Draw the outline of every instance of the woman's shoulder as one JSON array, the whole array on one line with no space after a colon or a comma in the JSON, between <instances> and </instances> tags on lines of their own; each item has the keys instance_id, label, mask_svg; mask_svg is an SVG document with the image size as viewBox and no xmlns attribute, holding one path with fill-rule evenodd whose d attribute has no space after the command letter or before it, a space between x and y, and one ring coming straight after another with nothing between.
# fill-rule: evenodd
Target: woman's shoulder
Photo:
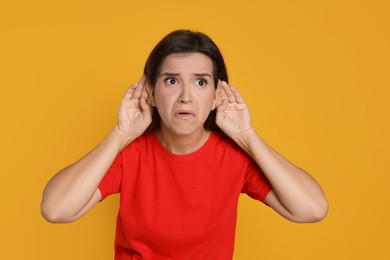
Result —
<instances>
[{"instance_id":1,"label":"woman's shoulder","mask_svg":"<svg viewBox=\"0 0 390 260\"><path fill-rule=\"evenodd\" d=\"M140 151L146 151L144 150L148 147L155 145L158 140L155 134L155 132L151 132L143 134L134 140L124 148L122 152L131 152L135 150Z\"/></svg>"},{"instance_id":2,"label":"woman's shoulder","mask_svg":"<svg viewBox=\"0 0 390 260\"><path fill-rule=\"evenodd\" d=\"M210 137L216 148L221 148L224 150L229 150L233 151L237 153L241 153L244 152L231 138L221 131L212 131L212 132Z\"/></svg>"},{"instance_id":3,"label":"woman's shoulder","mask_svg":"<svg viewBox=\"0 0 390 260\"><path fill-rule=\"evenodd\" d=\"M211 136L211 140L209 148L208 153L214 161L219 161L226 165L229 165L234 168L239 167L237 168L243 167L251 163L251 159L249 155L243 150L228 136L222 132L212 132Z\"/></svg>"}]
</instances>

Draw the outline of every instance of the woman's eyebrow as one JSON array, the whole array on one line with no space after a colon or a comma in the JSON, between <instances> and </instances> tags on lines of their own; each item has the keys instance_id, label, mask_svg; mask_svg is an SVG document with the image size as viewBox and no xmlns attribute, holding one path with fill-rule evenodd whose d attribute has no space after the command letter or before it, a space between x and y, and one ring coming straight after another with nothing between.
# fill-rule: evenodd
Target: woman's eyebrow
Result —
<instances>
[{"instance_id":1,"label":"woman's eyebrow","mask_svg":"<svg viewBox=\"0 0 390 260\"><path fill-rule=\"evenodd\" d=\"M180 76L180 73L166 72L162 73L160 75L161 78L162 76L173 77ZM212 78L212 76L208 73L193 73L194 76L201 77L207 77Z\"/></svg>"},{"instance_id":2,"label":"woman's eyebrow","mask_svg":"<svg viewBox=\"0 0 390 260\"><path fill-rule=\"evenodd\" d=\"M194 73L193 75L197 76L198 77L207 77L212 78L212 76L208 73Z\"/></svg>"},{"instance_id":3,"label":"woman's eyebrow","mask_svg":"<svg viewBox=\"0 0 390 260\"><path fill-rule=\"evenodd\" d=\"M165 72L159 75L161 76L159 77L164 76L173 77L178 76L181 74L179 73Z\"/></svg>"}]
</instances>

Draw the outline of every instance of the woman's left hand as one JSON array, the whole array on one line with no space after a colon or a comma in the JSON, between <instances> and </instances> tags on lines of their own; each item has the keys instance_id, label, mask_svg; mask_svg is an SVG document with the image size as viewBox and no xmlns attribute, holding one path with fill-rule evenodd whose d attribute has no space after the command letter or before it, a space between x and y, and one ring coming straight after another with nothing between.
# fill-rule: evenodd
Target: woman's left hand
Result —
<instances>
[{"instance_id":1,"label":"woman's left hand","mask_svg":"<svg viewBox=\"0 0 390 260\"><path fill-rule=\"evenodd\" d=\"M290 220L296 222L314 222L319 221L326 216L328 208L327 200L320 186L313 177L303 170L290 162L274 150L266 143L261 138L252 127L250 119L250 115L247 107L241 96L235 88L222 81L218 83L216 105L217 109L216 120L217 125L231 138L257 163L272 186L272 190L267 196L266 203L281 215Z\"/></svg>"},{"instance_id":2,"label":"woman's left hand","mask_svg":"<svg viewBox=\"0 0 390 260\"><path fill-rule=\"evenodd\" d=\"M225 81L218 81L217 99L216 106L217 107L216 120L216 124L220 127L222 131L236 142L242 147L242 138L246 131L252 130L252 126L250 118L250 114L248 108L243 99L236 88L227 84Z\"/></svg>"}]
</instances>

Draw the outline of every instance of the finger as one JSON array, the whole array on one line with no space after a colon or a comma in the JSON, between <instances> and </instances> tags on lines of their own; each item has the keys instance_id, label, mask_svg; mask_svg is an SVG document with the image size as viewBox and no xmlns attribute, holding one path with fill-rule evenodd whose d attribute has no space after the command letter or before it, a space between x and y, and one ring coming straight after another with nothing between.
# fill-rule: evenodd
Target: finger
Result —
<instances>
[{"instance_id":1,"label":"finger","mask_svg":"<svg viewBox=\"0 0 390 260\"><path fill-rule=\"evenodd\" d=\"M145 81L145 75L143 75L138 83L137 87L136 87L132 97L132 99L139 99L141 95L142 91L144 87Z\"/></svg>"},{"instance_id":2,"label":"finger","mask_svg":"<svg viewBox=\"0 0 390 260\"><path fill-rule=\"evenodd\" d=\"M141 95L140 102L140 107L142 111L149 111L151 110L151 106L147 103L147 100L143 97Z\"/></svg>"},{"instance_id":3,"label":"finger","mask_svg":"<svg viewBox=\"0 0 390 260\"><path fill-rule=\"evenodd\" d=\"M225 89L222 82L222 80L219 85L219 94L221 102L221 104L224 100L228 101L228 95L227 97Z\"/></svg>"},{"instance_id":4,"label":"finger","mask_svg":"<svg viewBox=\"0 0 390 260\"><path fill-rule=\"evenodd\" d=\"M234 95L237 102L237 103L242 104L244 104L245 103L242 97L238 91L234 86L230 86L230 88L233 94Z\"/></svg>"},{"instance_id":5,"label":"finger","mask_svg":"<svg viewBox=\"0 0 390 260\"><path fill-rule=\"evenodd\" d=\"M219 95L219 103L216 104L217 111L218 110L222 111L225 110L227 108L229 101L228 103L228 98L222 86L222 82L220 82L218 86L219 90L218 97Z\"/></svg>"},{"instance_id":6,"label":"finger","mask_svg":"<svg viewBox=\"0 0 390 260\"><path fill-rule=\"evenodd\" d=\"M224 81L222 81L222 83L223 89L226 95L229 102L232 103L236 103L236 99L231 89L228 84Z\"/></svg>"},{"instance_id":7,"label":"finger","mask_svg":"<svg viewBox=\"0 0 390 260\"><path fill-rule=\"evenodd\" d=\"M123 99L126 100L132 99L130 98L133 96L134 90L137 88L138 84L139 83L135 83L131 85L127 90L125 94Z\"/></svg>"},{"instance_id":8,"label":"finger","mask_svg":"<svg viewBox=\"0 0 390 260\"><path fill-rule=\"evenodd\" d=\"M221 104L217 107L217 110L221 111L225 111L226 110L229 103L227 99L224 99Z\"/></svg>"},{"instance_id":9,"label":"finger","mask_svg":"<svg viewBox=\"0 0 390 260\"><path fill-rule=\"evenodd\" d=\"M152 106L149 102L149 97L148 93L147 88L145 85L142 91L139 104L142 111L144 118L151 117L152 110Z\"/></svg>"}]
</instances>

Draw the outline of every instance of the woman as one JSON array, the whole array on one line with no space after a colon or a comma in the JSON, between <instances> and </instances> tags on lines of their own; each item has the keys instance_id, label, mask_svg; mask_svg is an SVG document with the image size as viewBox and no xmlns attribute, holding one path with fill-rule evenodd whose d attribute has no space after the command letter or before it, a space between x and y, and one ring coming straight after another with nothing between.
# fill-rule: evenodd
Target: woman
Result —
<instances>
[{"instance_id":1,"label":"woman","mask_svg":"<svg viewBox=\"0 0 390 260\"><path fill-rule=\"evenodd\" d=\"M122 101L118 115L118 123L105 139L88 154L77 162L62 170L51 179L45 188L41 207L44 218L51 222L72 222L81 217L100 201L114 193L121 192L115 244L115 259L231 259L233 254L237 204L240 193L246 193L253 198L263 202L287 219L296 222L317 222L327 215L327 201L320 186L308 173L289 162L265 143L252 126L247 106L236 89L229 85L223 57L214 42L207 36L198 32L179 30L168 34L153 50L146 63L143 77L129 88Z\"/></svg>"}]
</instances>

